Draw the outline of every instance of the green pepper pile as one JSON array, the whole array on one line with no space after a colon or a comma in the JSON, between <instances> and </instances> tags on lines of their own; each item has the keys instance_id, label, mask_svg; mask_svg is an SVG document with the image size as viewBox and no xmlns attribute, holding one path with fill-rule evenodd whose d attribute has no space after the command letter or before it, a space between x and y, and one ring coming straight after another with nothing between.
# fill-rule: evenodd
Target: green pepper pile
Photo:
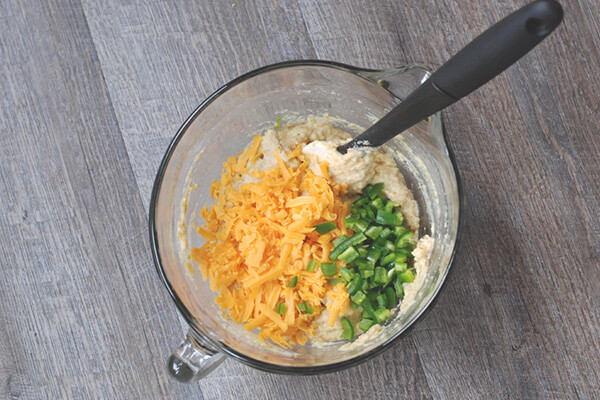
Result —
<instances>
[{"instance_id":1,"label":"green pepper pile","mask_svg":"<svg viewBox=\"0 0 600 400\"><path fill-rule=\"evenodd\" d=\"M346 286L353 308L362 307L362 318L358 326L361 331L366 331L376 323L382 323L391 317L391 311L404 295L403 284L413 282L415 275L412 257L414 247L413 232L406 227L402 213L396 209L399 205L382 196L383 183L366 186L361 197L354 201L350 209L351 213L345 220L346 226L355 233L350 237L343 235L333 241L334 249L329 255L330 261L341 260L346 261L346 267L340 267L340 277ZM354 329L348 318L342 318L342 325L344 329L343 338L350 340L354 339Z\"/></svg>"}]
</instances>

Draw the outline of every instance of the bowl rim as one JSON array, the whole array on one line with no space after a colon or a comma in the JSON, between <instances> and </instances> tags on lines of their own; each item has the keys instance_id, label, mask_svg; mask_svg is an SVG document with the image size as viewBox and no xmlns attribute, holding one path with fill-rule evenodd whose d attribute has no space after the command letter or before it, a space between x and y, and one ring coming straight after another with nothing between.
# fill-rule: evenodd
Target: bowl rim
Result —
<instances>
[{"instance_id":1,"label":"bowl rim","mask_svg":"<svg viewBox=\"0 0 600 400\"><path fill-rule=\"evenodd\" d=\"M457 253L462 238L464 222L464 196L461 177L458 170L453 149L448 138L441 112L434 114L440 117L443 138L456 180L458 196L458 223L454 246L445 272L432 296L422 309L409 321L405 327L396 333L384 343L362 354L346 360L329 364L310 366L290 366L271 363L253 358L211 338L187 309L172 286L162 266L156 226L156 208L164 175L174 150L189 127L200 114L206 108L221 95L233 87L247 80L264 73L275 70L292 67L326 67L345 71L357 75L372 83L376 82L360 74L367 72L382 72L388 70L379 70L363 68L332 61L307 59L288 61L272 64L255 69L239 76L217 89L202 102L188 117L180 127L168 146L159 166L151 194L149 209L149 232L152 255L156 269L166 288L178 309L195 334L199 335L208 346L226 354L234 359L259 370L283 374L298 375L310 375L333 372L352 367L375 357L409 334L435 304L447 280ZM423 64L412 64L408 63L396 69L404 72L414 69L420 69L429 74L432 69Z\"/></svg>"}]
</instances>

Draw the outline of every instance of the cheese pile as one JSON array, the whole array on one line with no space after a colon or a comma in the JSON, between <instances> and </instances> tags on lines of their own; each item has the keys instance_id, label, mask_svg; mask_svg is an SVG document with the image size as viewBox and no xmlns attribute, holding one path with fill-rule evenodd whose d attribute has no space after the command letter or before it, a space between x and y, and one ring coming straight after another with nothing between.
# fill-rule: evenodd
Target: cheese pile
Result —
<instances>
[{"instance_id":1,"label":"cheese pile","mask_svg":"<svg viewBox=\"0 0 600 400\"><path fill-rule=\"evenodd\" d=\"M346 192L346 185L332 183L325 163L319 165L321 174L317 175L310 170L300 145L286 157L280 156L277 151L273 154L261 154L261 138L259 134L243 152L225 161L220 181L213 181L211 188L212 207L202 207L201 214L206 223L196 230L206 241L202 247L191 250L193 260L197 263L204 279L209 279L211 289L219 293L216 301L221 308L227 310L231 318L249 330L259 329L258 337L262 340L270 339L281 346L304 344L313 332L312 322L323 312L326 296L329 313L328 325L332 327L338 315L343 315L349 305L349 296L343 283L330 284L319 268L314 271L306 271L311 258L325 263L332 248L331 240L348 233L344 219L349 214L348 205L340 199ZM251 171L251 165L260 157L275 157L278 166L262 171ZM336 229L324 235L316 233L314 226L327 221L335 222ZM242 183L249 173L256 182ZM293 278L297 276L297 284L291 284ZM338 261L338 266L345 263Z\"/></svg>"}]
</instances>

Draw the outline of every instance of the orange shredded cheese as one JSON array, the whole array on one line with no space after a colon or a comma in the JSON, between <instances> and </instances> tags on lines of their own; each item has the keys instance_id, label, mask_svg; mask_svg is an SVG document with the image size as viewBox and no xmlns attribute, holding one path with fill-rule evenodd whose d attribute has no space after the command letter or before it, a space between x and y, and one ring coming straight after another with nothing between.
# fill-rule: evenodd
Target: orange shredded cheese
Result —
<instances>
[{"instance_id":1,"label":"orange shredded cheese","mask_svg":"<svg viewBox=\"0 0 600 400\"><path fill-rule=\"evenodd\" d=\"M220 181L213 181L210 192L215 203L209 208L205 206L200 213L206 222L196 230L206 241L202 247L191 249L192 259L197 263L204 280L208 279L212 290L218 292L217 303L222 309L227 310L231 318L249 330L259 329L258 337L262 340L269 339L283 346L306 343L313 331L312 323L324 310L325 298L329 296L329 322L342 315L349 303L347 292L343 284L331 287L319 268L313 272L306 271L306 266L311 257L324 262L332 249L331 240L347 232L344 222L349 210L341 198L346 192L346 184L334 184L329 177L326 164L320 165L322 176L315 174L311 171L299 145L286 157L281 157L277 151L273 154L260 154L261 136L256 136L243 152L225 161ZM250 165L261 157L274 157L277 166L268 170L250 172ZM334 221L338 228L323 236L315 232L314 225L326 221ZM301 313L297 305L303 302L310 304L314 314ZM259 182L243 183L243 177L249 174ZM294 289L287 286L294 275L299 277ZM279 314L276 307L280 302L286 305L285 313Z\"/></svg>"}]
</instances>

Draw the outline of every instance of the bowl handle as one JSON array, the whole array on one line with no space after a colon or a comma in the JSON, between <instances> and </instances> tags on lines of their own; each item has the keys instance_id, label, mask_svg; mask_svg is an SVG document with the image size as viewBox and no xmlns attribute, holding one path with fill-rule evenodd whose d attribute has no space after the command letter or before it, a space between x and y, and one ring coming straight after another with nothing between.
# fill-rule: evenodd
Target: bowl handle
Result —
<instances>
[{"instance_id":1,"label":"bowl handle","mask_svg":"<svg viewBox=\"0 0 600 400\"><path fill-rule=\"evenodd\" d=\"M169 374L178 381L186 383L192 382L200 379L206 376L224 361L226 357L223 353L214 350L202 340L190 329L185 339L174 351L168 360L167 367Z\"/></svg>"},{"instance_id":2,"label":"bowl handle","mask_svg":"<svg viewBox=\"0 0 600 400\"><path fill-rule=\"evenodd\" d=\"M423 64L409 64L402 66L383 70L373 71L361 71L356 74L381 86L397 98L403 100L411 93L431 76L432 68Z\"/></svg>"}]
</instances>

